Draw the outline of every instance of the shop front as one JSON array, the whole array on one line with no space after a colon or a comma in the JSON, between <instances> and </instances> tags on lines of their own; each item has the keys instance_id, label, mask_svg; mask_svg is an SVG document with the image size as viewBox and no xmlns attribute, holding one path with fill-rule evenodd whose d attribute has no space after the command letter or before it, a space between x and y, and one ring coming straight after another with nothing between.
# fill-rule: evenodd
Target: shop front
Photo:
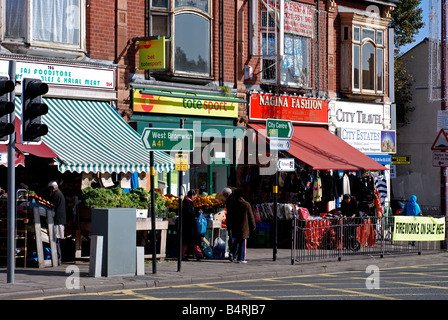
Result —
<instances>
[{"instance_id":1,"label":"shop front","mask_svg":"<svg viewBox=\"0 0 448 320\"><path fill-rule=\"evenodd\" d=\"M238 149L238 139L244 138L244 127L235 126L238 118L238 104L247 102L234 96L217 93L143 87L134 86L132 90L132 104L134 113L131 119L131 124L137 132L141 133L146 128L150 126L154 128L179 128L182 120L184 129L193 129L195 133L195 150L189 154L189 169L183 179L185 190L196 189L201 193L210 195L218 193L226 186L236 184L233 180L236 170L236 160ZM169 174L159 176L159 180L165 182L161 185L166 187L165 193L178 195L177 175L173 175Z\"/></svg>"},{"instance_id":2,"label":"shop front","mask_svg":"<svg viewBox=\"0 0 448 320\"><path fill-rule=\"evenodd\" d=\"M24 189L25 198L21 199L23 205L39 207L44 210L52 210L44 200L49 198L47 187L49 181L57 181L66 199L67 216L66 239L75 239L77 250L83 250L88 255L88 241L90 234L90 216L82 211L84 204L80 202L83 190L87 187L130 189L140 187L148 189L146 174L150 172L149 153L145 148L139 134L126 123L114 107L116 99L116 67L104 65L90 64L69 65L58 62L18 61L16 63L16 77L17 83L15 105L15 115L16 141L15 148L17 169L15 173L17 189ZM20 92L20 82L25 78L38 78L50 86L49 92L42 99L48 106L48 113L42 116L42 122L48 126L48 133L43 137L40 145L22 144L20 136L21 103ZM166 172L174 169L174 159L163 152L154 152L154 170L160 172ZM0 187L5 190L7 174L6 167L0 166ZM1 73L7 72L8 60L0 60ZM17 205L17 213L30 213L21 205ZM7 149L1 147L0 151L3 159ZM0 210L0 216L5 217L7 211ZM27 253L32 254L33 241ZM72 245L74 241L68 240L65 243ZM29 256L25 258L33 261L34 257ZM136 182L130 177L136 174ZM31 215L29 222L35 221ZM75 256L63 257L70 259ZM32 200L31 195L37 195Z\"/></svg>"},{"instance_id":3,"label":"shop front","mask_svg":"<svg viewBox=\"0 0 448 320\"><path fill-rule=\"evenodd\" d=\"M294 171L278 171L278 184L279 219L287 221L284 227L289 230L291 224L286 220L291 220L294 216L306 211L302 218L318 219L338 208L343 194L358 194L358 202L374 193L374 186L369 184L365 186L362 182L373 172L387 170L384 166L355 148L328 130L329 124L329 100L307 98L296 96L251 92L248 130L256 132L258 137L257 144L269 144L269 140L266 130L266 119L280 119L293 121L293 132L287 148L280 150L267 150L267 156L273 161L284 158L294 158ZM256 178L255 172L260 172L260 165L247 165L245 177L249 177L244 183L247 195L253 204L257 222L262 223L270 223L274 217L272 208L274 177L273 173ZM349 173L354 173L356 183L351 191L344 188L344 179ZM364 207L362 211L369 211L369 207ZM283 235L280 229L279 235Z\"/></svg>"},{"instance_id":4,"label":"shop front","mask_svg":"<svg viewBox=\"0 0 448 320\"><path fill-rule=\"evenodd\" d=\"M366 103L342 101L332 101L330 121L333 128L336 128L336 134L347 143L358 150L386 167L387 170L379 170L372 173L374 177L374 183L380 194L381 198L381 202L383 206L389 206L389 199L391 199L390 180L390 175L391 155L396 153L396 132L391 129L390 104L386 103Z\"/></svg>"}]
</instances>

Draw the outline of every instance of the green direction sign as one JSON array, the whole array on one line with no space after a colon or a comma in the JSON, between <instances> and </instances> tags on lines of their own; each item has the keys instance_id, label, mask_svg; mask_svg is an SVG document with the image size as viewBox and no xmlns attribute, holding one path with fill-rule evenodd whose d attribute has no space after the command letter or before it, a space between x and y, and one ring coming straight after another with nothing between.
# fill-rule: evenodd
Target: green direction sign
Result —
<instances>
[{"instance_id":1,"label":"green direction sign","mask_svg":"<svg viewBox=\"0 0 448 320\"><path fill-rule=\"evenodd\" d=\"M292 121L288 120L268 119L266 121L266 125L267 137L269 138L290 139L291 139L293 132L293 128Z\"/></svg>"},{"instance_id":2,"label":"green direction sign","mask_svg":"<svg viewBox=\"0 0 448 320\"><path fill-rule=\"evenodd\" d=\"M195 135L193 129L184 129L162 128L145 128L142 134L142 140L144 145L147 150L154 151L194 151L194 140Z\"/></svg>"}]
</instances>

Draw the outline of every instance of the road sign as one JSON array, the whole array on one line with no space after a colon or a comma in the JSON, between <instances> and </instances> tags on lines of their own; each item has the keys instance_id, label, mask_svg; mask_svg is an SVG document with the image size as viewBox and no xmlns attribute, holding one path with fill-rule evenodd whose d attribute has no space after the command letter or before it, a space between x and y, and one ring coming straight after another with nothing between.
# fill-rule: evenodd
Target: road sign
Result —
<instances>
[{"instance_id":1,"label":"road sign","mask_svg":"<svg viewBox=\"0 0 448 320\"><path fill-rule=\"evenodd\" d=\"M294 159L278 159L277 166L278 171L295 171L295 164Z\"/></svg>"},{"instance_id":2,"label":"road sign","mask_svg":"<svg viewBox=\"0 0 448 320\"><path fill-rule=\"evenodd\" d=\"M285 139L270 139L269 143L270 147L270 151L271 150L288 151L290 148L290 141Z\"/></svg>"},{"instance_id":3,"label":"road sign","mask_svg":"<svg viewBox=\"0 0 448 320\"><path fill-rule=\"evenodd\" d=\"M266 125L267 137L270 138L287 139L291 139L293 132L293 128L292 121L288 120L268 119L266 121Z\"/></svg>"},{"instance_id":4,"label":"road sign","mask_svg":"<svg viewBox=\"0 0 448 320\"><path fill-rule=\"evenodd\" d=\"M433 166L436 167L448 167L448 153L446 152L433 152Z\"/></svg>"},{"instance_id":5,"label":"road sign","mask_svg":"<svg viewBox=\"0 0 448 320\"><path fill-rule=\"evenodd\" d=\"M438 150L448 150L448 138L446 132L442 129L441 129L438 134L431 148L431 150L435 151Z\"/></svg>"},{"instance_id":6,"label":"road sign","mask_svg":"<svg viewBox=\"0 0 448 320\"><path fill-rule=\"evenodd\" d=\"M194 150L194 139L195 135L193 129L184 129L162 128L145 128L142 134L142 140L146 149L152 151L182 151L186 152Z\"/></svg>"},{"instance_id":7,"label":"road sign","mask_svg":"<svg viewBox=\"0 0 448 320\"><path fill-rule=\"evenodd\" d=\"M189 162L188 157L189 159L188 154L180 153L182 154L176 154L175 157L175 170L178 171L188 171L188 164Z\"/></svg>"}]
</instances>

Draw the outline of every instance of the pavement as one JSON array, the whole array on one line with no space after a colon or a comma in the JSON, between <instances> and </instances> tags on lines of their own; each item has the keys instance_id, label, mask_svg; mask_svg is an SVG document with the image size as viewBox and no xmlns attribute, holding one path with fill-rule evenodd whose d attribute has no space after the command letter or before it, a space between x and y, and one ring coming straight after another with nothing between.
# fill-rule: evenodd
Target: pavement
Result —
<instances>
[{"instance_id":1,"label":"pavement","mask_svg":"<svg viewBox=\"0 0 448 320\"><path fill-rule=\"evenodd\" d=\"M145 275L127 276L95 277L89 276L89 261L77 261L70 263L64 263L57 267L35 268L15 268L13 283L7 283L7 267L0 267L0 300L31 299L68 294L85 293L91 293L120 290L127 290L150 287L157 287L242 280L283 277L304 275L366 270L367 266L374 265L380 269L421 265L448 263L448 252L444 251L419 254L415 253L381 257L371 256L358 256L354 259L345 257L340 261L319 261L302 263L296 262L291 264L291 251L287 249L279 249L274 262L272 249L247 248L247 263L234 263L227 260L197 260L183 261L179 272L177 260L157 261L155 274L151 260L146 261L145 268Z\"/></svg>"}]
</instances>

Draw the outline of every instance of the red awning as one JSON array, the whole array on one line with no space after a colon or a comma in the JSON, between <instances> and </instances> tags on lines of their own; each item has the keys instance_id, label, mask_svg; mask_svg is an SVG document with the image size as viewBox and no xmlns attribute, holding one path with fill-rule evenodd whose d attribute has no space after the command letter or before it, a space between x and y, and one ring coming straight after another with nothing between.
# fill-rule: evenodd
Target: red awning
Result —
<instances>
[{"instance_id":1,"label":"red awning","mask_svg":"<svg viewBox=\"0 0 448 320\"><path fill-rule=\"evenodd\" d=\"M324 128L320 127L300 126L294 126L293 136L290 140L290 148L287 152L296 158L311 166L316 170L387 170L387 168L361 152ZM256 124L252 123L248 125L259 133L266 137L266 124Z\"/></svg>"},{"instance_id":2,"label":"red awning","mask_svg":"<svg viewBox=\"0 0 448 320\"><path fill-rule=\"evenodd\" d=\"M15 121L16 142L15 144L16 152L19 152L32 154L38 157L49 158L57 158L58 156L43 142L38 145L32 145L24 144L20 143L21 139L21 134L20 136L21 128L21 123L20 119L16 116ZM0 144L0 153L6 153L8 150L8 145L4 144Z\"/></svg>"}]
</instances>

